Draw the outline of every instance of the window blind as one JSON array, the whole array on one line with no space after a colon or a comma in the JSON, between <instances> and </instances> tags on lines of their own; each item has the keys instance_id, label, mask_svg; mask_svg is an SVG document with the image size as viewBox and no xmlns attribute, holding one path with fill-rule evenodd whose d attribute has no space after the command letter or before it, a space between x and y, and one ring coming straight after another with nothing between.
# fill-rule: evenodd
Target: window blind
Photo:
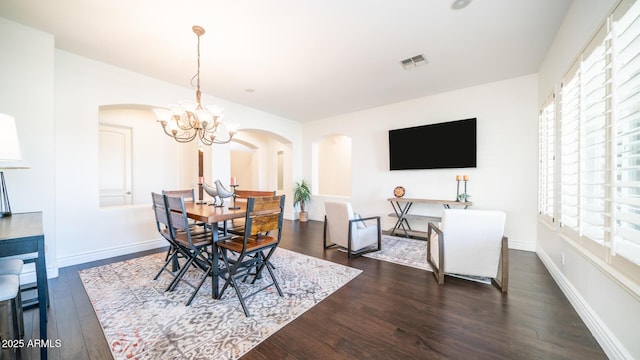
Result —
<instances>
[{"instance_id":1,"label":"window blind","mask_svg":"<svg viewBox=\"0 0 640 360\"><path fill-rule=\"evenodd\" d=\"M611 110L612 106L611 93L611 42L604 27L597 41L591 52L585 56L581 63L580 80L581 107L582 113L580 117L580 164L579 168L580 196L580 234L587 239L603 244L610 239L611 207L611 163L609 159L611 151Z\"/></svg>"},{"instance_id":2,"label":"window blind","mask_svg":"<svg viewBox=\"0 0 640 360\"><path fill-rule=\"evenodd\" d=\"M555 119L555 106L553 97L546 102L546 104L540 112L539 121L539 191L539 200L538 205L539 213L548 220L553 221L554 217L555 188L554 184L555 180L555 128L556 124Z\"/></svg>"},{"instance_id":3,"label":"window blind","mask_svg":"<svg viewBox=\"0 0 640 360\"><path fill-rule=\"evenodd\" d=\"M580 143L580 129L579 125L580 119L580 71L576 71L572 78L562 85L561 96L561 100L560 149L560 210L560 223L564 231L568 231L578 234L579 218L579 165Z\"/></svg>"},{"instance_id":4,"label":"window blind","mask_svg":"<svg viewBox=\"0 0 640 360\"><path fill-rule=\"evenodd\" d=\"M616 83L615 103L616 109L616 114L614 126L615 132L615 187L615 214L613 255L620 255L636 264L640 264L640 4L636 2L627 2L627 7L614 14L613 21L614 67Z\"/></svg>"}]
</instances>

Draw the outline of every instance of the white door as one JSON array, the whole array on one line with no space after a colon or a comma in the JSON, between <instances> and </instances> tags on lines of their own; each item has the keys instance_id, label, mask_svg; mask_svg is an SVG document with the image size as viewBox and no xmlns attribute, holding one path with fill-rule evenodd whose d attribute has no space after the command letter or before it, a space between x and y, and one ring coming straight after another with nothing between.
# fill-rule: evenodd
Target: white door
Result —
<instances>
[{"instance_id":1,"label":"white door","mask_svg":"<svg viewBox=\"0 0 640 360\"><path fill-rule=\"evenodd\" d=\"M100 124L99 131L99 166L100 206L109 206L126 205L132 203L131 184L131 166L132 162L131 145L131 140L132 130L129 128Z\"/></svg>"}]
</instances>

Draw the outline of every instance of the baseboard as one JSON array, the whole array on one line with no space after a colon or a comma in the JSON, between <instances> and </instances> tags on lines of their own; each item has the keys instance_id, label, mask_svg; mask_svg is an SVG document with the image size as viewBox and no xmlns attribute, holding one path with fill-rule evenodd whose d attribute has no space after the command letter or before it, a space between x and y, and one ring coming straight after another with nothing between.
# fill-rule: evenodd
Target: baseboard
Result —
<instances>
[{"instance_id":1,"label":"baseboard","mask_svg":"<svg viewBox=\"0 0 640 360\"><path fill-rule=\"evenodd\" d=\"M60 268L94 261L133 253L143 251L164 247L168 245L167 241L161 238L160 238L123 246L117 246L109 248L101 249L97 251L82 253L69 256L63 257L57 259L58 267Z\"/></svg>"},{"instance_id":2,"label":"baseboard","mask_svg":"<svg viewBox=\"0 0 640 360\"><path fill-rule=\"evenodd\" d=\"M20 274L20 284L27 284L36 283L36 277L35 268L30 268L25 264L26 269ZM49 279L58 277L58 268L54 266L50 266L52 267L47 267L47 277Z\"/></svg>"},{"instance_id":3,"label":"baseboard","mask_svg":"<svg viewBox=\"0 0 640 360\"><path fill-rule=\"evenodd\" d=\"M537 254L553 278L585 324L601 347L607 356L611 359L634 359L631 355L618 340L615 336L601 320L591 307L557 267L548 255L543 250L538 249Z\"/></svg>"},{"instance_id":4,"label":"baseboard","mask_svg":"<svg viewBox=\"0 0 640 360\"><path fill-rule=\"evenodd\" d=\"M532 252L536 252L536 248L535 244L528 243L509 240L508 242L509 244L509 249L520 250Z\"/></svg>"}]
</instances>

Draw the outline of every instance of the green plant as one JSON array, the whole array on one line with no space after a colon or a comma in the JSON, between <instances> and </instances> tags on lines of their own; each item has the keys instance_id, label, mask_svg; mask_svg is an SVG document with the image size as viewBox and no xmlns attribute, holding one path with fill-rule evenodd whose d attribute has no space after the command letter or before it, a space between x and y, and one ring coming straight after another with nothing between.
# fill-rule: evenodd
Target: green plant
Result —
<instances>
[{"instance_id":1,"label":"green plant","mask_svg":"<svg viewBox=\"0 0 640 360\"><path fill-rule=\"evenodd\" d=\"M305 212L305 203L310 201L311 197L311 189L309 183L304 179L300 180L302 181L296 182L294 190L294 206L300 204L300 208L301 212Z\"/></svg>"}]
</instances>

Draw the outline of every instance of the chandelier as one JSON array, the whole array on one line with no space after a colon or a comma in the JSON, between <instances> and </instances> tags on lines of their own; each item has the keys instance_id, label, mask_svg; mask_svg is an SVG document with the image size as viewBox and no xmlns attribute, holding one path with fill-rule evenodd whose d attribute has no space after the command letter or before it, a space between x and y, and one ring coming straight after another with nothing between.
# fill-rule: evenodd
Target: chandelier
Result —
<instances>
[{"instance_id":1,"label":"chandelier","mask_svg":"<svg viewBox=\"0 0 640 360\"><path fill-rule=\"evenodd\" d=\"M201 102L200 79L200 38L205 32L204 28L197 26L193 26L192 29L197 36L198 40L197 45L197 72L191 80L191 84L197 88L196 93L196 101L181 101L177 104L172 104L168 105L168 109L160 108L153 110L165 133L179 142L184 143L199 139L203 145L222 144L230 142L236 131L229 126L222 124L221 119L223 116L223 108L216 106L203 106ZM223 134L223 129L226 129L227 134Z\"/></svg>"}]
</instances>

